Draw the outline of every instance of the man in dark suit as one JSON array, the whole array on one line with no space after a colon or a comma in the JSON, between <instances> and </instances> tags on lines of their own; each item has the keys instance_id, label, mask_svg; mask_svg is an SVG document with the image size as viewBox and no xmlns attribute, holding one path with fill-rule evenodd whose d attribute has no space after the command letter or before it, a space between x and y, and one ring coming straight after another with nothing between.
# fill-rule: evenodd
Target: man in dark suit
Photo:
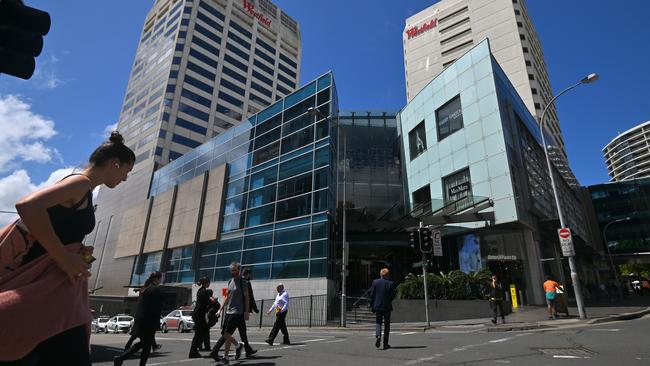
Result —
<instances>
[{"instance_id":1,"label":"man in dark suit","mask_svg":"<svg viewBox=\"0 0 650 366\"><path fill-rule=\"evenodd\" d=\"M381 341L381 335L382 319L384 324L383 350L390 348L390 345L388 344L390 331L390 317L392 309L392 302L395 296L395 289L394 282L387 279L390 271L386 268L380 270L380 278L373 281L370 292L371 306L372 310L376 315L376 337L375 346L379 348Z\"/></svg>"}]
</instances>

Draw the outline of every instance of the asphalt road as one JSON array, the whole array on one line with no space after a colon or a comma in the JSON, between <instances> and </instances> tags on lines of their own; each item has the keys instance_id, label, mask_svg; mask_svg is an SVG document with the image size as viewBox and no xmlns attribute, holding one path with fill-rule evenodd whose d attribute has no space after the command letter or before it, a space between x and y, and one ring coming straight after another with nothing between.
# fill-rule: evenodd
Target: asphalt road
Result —
<instances>
[{"instance_id":1,"label":"asphalt road","mask_svg":"<svg viewBox=\"0 0 650 366\"><path fill-rule=\"evenodd\" d=\"M647 335L650 328L650 315L635 320L586 325L570 325L560 329L513 332L486 332L485 328L475 326L439 328L425 332L399 331L391 334L391 350L379 350L374 348L374 335L370 332L309 329L289 329L293 344L289 346L276 345L271 347L263 342L269 329L249 329L249 339L259 352L252 358L235 361L231 355L231 365L269 366L278 365L336 366L351 365L359 366L406 365L556 365L565 366L626 365L650 365L650 342ZM212 359L187 359L192 333L157 333L157 341L164 346L150 357L148 365L216 365ZM112 365L112 357L118 353L128 339L128 335L99 334L92 337L94 365ZM138 365L138 359L126 360L125 365ZM213 342L217 341L218 335L216 330L212 332Z\"/></svg>"}]
</instances>

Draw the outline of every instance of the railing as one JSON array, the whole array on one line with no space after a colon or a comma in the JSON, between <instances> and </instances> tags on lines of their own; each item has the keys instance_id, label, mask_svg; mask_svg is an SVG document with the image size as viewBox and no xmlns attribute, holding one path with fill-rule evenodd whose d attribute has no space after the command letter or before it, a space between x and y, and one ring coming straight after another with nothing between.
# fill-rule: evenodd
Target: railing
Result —
<instances>
[{"instance_id":1,"label":"railing","mask_svg":"<svg viewBox=\"0 0 650 366\"><path fill-rule=\"evenodd\" d=\"M348 299L356 299L352 305L352 309L354 316L353 322L357 322L358 320L358 314L357 310L359 309L362 304L369 304L371 299L367 296L370 292L371 288L369 288L359 297L351 297Z\"/></svg>"},{"instance_id":2,"label":"railing","mask_svg":"<svg viewBox=\"0 0 650 366\"><path fill-rule=\"evenodd\" d=\"M327 295L308 295L310 296L295 297L289 298L289 307L286 321L288 326L306 327L319 326L323 326L327 325ZM258 325L260 328L264 326L272 326L275 321L275 313L267 314L268 309L273 305L274 301L273 299L256 300L260 312L256 314L252 312L250 322Z\"/></svg>"}]
</instances>

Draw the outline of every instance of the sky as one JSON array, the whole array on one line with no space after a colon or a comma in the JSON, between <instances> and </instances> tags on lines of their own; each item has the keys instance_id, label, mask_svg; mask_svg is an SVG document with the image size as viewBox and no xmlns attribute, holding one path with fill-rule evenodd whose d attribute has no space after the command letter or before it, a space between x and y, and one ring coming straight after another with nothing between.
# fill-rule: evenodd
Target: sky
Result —
<instances>
[{"instance_id":1,"label":"sky","mask_svg":"<svg viewBox=\"0 0 650 366\"><path fill-rule=\"evenodd\" d=\"M117 121L143 22L154 0L68 1L25 0L25 4L50 12L53 27L45 38L44 50L38 58L35 75L27 81L0 74L0 210L12 210L16 199L63 176L73 168L83 166L93 149L104 140L107 130ZM646 18L650 11L650 0L630 0L623 4L612 0L528 0L527 5L542 45L553 91L557 92L594 71L601 76L596 83L579 87L559 98L557 108L571 166L582 186L609 181L601 150L616 134L650 119L650 46L650 24ZM400 110L406 102L402 39L406 18L437 2L433 0L377 0L341 1L274 0L277 5L300 23L302 38L301 85L331 69L335 74L341 110Z\"/></svg>"}]
</instances>

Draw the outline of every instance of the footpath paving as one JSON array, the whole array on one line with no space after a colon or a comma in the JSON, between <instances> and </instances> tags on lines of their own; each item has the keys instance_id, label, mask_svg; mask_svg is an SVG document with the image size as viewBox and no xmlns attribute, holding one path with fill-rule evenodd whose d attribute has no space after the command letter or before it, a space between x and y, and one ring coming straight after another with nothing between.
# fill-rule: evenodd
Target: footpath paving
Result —
<instances>
[{"instance_id":1,"label":"footpath paving","mask_svg":"<svg viewBox=\"0 0 650 366\"><path fill-rule=\"evenodd\" d=\"M430 322L430 328L425 322L391 323L391 331L477 331L500 332L533 329L553 329L583 324L592 324L611 321L636 319L650 313L650 299L640 299L627 300L621 303L612 303L606 302L592 304L586 307L587 320L579 319L577 307L569 307L569 317L561 316L552 320L548 319L547 308L542 306L529 306L521 307L506 317L506 324L501 324L501 319L496 326L491 323L491 314L486 310L486 317L480 318ZM367 332L374 329L374 323L358 323L348 322L347 327L343 328L334 326L330 327L315 328L330 331Z\"/></svg>"}]
</instances>

